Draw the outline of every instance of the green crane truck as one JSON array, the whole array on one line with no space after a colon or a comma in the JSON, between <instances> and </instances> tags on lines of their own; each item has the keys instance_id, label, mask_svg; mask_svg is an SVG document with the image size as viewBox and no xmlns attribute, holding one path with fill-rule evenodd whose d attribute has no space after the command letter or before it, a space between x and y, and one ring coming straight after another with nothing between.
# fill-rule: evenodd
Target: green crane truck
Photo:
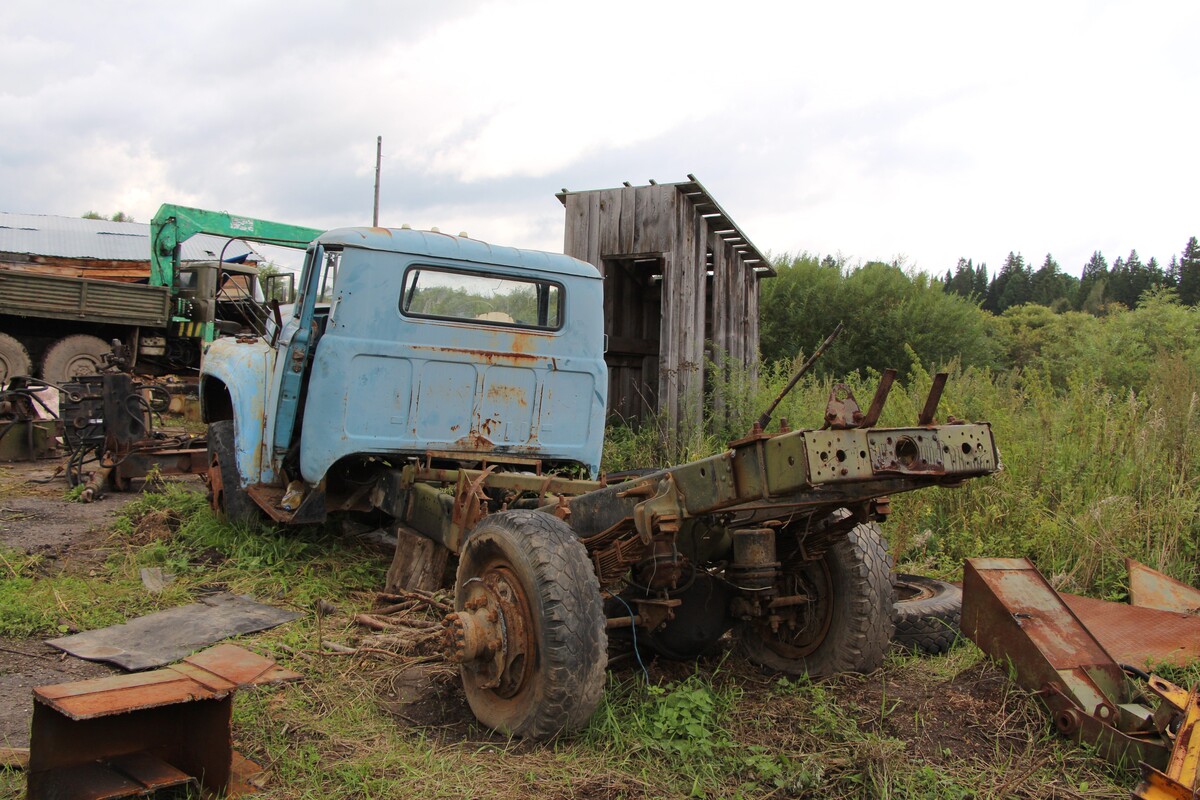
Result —
<instances>
[{"instance_id":1,"label":"green crane truck","mask_svg":"<svg viewBox=\"0 0 1200 800\"><path fill-rule=\"evenodd\" d=\"M199 366L201 346L222 332L261 331L266 314L258 290L257 268L247 265L216 261L182 262L180 245L195 234L206 233L235 239L303 249L322 232L314 229L164 203L151 222L150 282L144 284L71 277L34 271L0 270L0 386L13 376L33 374L36 363L42 378L56 385L99 370L114 338L126 346L129 368L148 373L195 371Z\"/></svg>"}]
</instances>

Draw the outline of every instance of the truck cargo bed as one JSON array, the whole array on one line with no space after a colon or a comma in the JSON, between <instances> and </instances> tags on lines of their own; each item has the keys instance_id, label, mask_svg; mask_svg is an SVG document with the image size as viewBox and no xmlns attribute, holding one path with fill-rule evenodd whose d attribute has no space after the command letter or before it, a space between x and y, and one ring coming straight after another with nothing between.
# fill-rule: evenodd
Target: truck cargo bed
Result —
<instances>
[{"instance_id":1,"label":"truck cargo bed","mask_svg":"<svg viewBox=\"0 0 1200 800\"><path fill-rule=\"evenodd\" d=\"M167 287L58 276L16 271L0 271L0 314L69 320L86 320L94 322L136 326L167 327L171 306Z\"/></svg>"}]
</instances>

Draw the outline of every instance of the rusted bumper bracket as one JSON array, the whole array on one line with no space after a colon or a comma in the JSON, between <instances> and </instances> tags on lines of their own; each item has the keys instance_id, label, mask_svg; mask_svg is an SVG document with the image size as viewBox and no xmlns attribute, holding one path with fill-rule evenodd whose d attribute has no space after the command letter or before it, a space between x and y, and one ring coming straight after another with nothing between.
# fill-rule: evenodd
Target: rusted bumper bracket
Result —
<instances>
[{"instance_id":1,"label":"rusted bumper bracket","mask_svg":"<svg viewBox=\"0 0 1200 800\"><path fill-rule=\"evenodd\" d=\"M35 688L28 771L28 800L103 800L150 795L158 791L190 784L232 798L256 790L248 781L261 769L232 751L232 693L239 688L299 679L300 675L275 665L274 661L230 644L222 644L194 655L171 667L147 672Z\"/></svg>"}]
</instances>

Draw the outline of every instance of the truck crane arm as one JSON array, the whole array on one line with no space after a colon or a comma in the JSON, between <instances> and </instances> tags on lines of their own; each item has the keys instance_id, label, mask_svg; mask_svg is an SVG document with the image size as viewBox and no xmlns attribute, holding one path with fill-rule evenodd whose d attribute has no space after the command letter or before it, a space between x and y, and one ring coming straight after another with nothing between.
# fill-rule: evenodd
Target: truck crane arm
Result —
<instances>
[{"instance_id":1,"label":"truck crane arm","mask_svg":"<svg viewBox=\"0 0 1200 800\"><path fill-rule=\"evenodd\" d=\"M303 249L325 231L305 227L171 204L163 204L151 222L151 285L172 287L178 270L181 244L198 233L204 233L292 248Z\"/></svg>"}]
</instances>

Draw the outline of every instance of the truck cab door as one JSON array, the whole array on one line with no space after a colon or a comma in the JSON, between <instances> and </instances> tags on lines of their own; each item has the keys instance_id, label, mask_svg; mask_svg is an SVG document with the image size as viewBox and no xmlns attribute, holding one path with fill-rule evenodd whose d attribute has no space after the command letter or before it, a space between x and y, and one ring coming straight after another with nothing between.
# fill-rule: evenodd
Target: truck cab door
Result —
<instances>
[{"instance_id":1,"label":"truck cab door","mask_svg":"<svg viewBox=\"0 0 1200 800\"><path fill-rule=\"evenodd\" d=\"M311 361L310 355L319 338L318 308L324 295L331 291L341 253L328 250L319 245L309 251L301 278L300 295L294 307L293 321L284 328L292 328L291 337L281 336L280 352L276 362L278 389L272 441L274 454L278 456L287 452L296 435L296 421L303 403L307 375Z\"/></svg>"}]
</instances>

